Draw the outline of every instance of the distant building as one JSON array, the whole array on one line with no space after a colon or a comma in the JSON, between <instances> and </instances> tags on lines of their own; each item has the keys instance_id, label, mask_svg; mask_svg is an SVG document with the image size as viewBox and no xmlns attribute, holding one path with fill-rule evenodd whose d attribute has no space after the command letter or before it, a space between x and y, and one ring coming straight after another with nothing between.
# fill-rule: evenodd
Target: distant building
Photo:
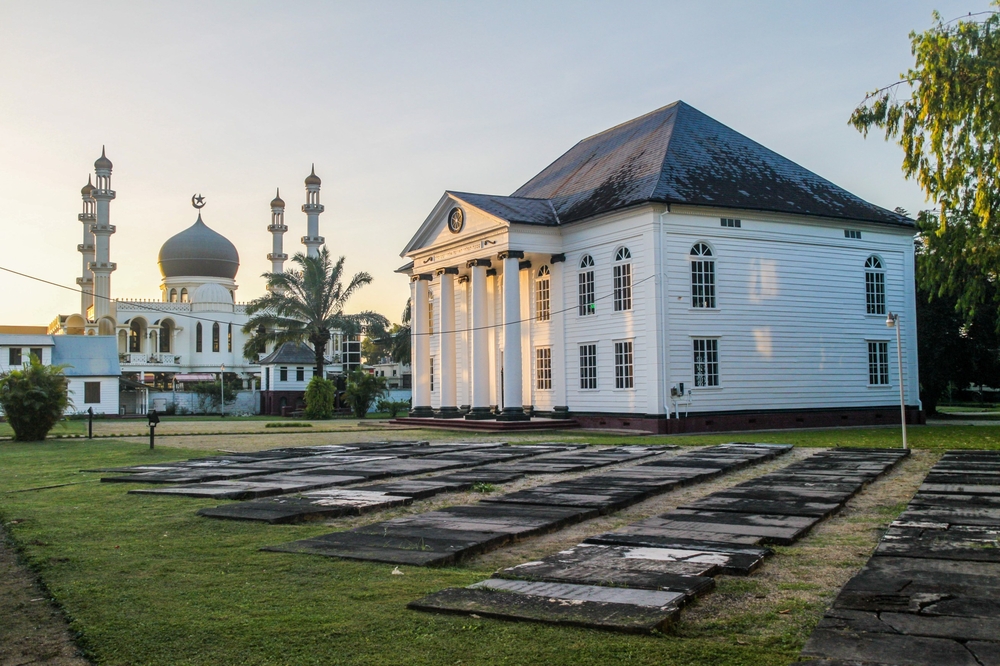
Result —
<instances>
[{"instance_id":1,"label":"distant building","mask_svg":"<svg viewBox=\"0 0 1000 666\"><path fill-rule=\"evenodd\" d=\"M911 420L920 418L914 283L914 221L863 200L679 101L583 140L509 196L446 191L403 250L410 262L398 271L410 277L413 308L413 417L519 420L532 415L575 418L583 424L672 432L893 422L898 416L899 392L894 332L885 326L887 312L901 313L904 396Z\"/></svg>"},{"instance_id":2,"label":"distant building","mask_svg":"<svg viewBox=\"0 0 1000 666\"><path fill-rule=\"evenodd\" d=\"M119 382L121 371L115 347L115 339L110 336L63 336L8 334L0 333L0 374L21 368L29 362L30 357L34 355L45 365L66 365L64 372L68 380L68 391L71 404L66 410L67 414L84 413L91 407L96 414L119 415Z\"/></svg>"},{"instance_id":3,"label":"distant building","mask_svg":"<svg viewBox=\"0 0 1000 666\"><path fill-rule=\"evenodd\" d=\"M411 369L409 365L401 363L392 362L391 359L383 359L383 361L369 366L371 372L376 376L385 378L388 389L407 389L411 388Z\"/></svg>"}]
</instances>

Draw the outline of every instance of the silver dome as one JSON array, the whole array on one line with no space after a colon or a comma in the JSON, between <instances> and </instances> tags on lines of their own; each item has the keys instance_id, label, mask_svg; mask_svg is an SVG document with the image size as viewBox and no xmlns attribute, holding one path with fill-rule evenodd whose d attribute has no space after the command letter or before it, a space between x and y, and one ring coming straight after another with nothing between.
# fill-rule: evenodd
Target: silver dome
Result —
<instances>
[{"instance_id":1,"label":"silver dome","mask_svg":"<svg viewBox=\"0 0 1000 666\"><path fill-rule=\"evenodd\" d=\"M223 236L207 227L199 214L197 221L190 227L167 240L160 249L158 261L162 277L197 276L215 277L234 279L239 267L239 257L235 246Z\"/></svg>"}]
</instances>

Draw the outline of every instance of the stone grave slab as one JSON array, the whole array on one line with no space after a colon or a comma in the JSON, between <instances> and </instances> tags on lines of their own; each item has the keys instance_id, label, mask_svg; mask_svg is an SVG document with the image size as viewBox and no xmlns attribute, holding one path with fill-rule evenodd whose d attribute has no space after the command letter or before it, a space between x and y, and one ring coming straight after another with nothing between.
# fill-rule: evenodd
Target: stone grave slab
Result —
<instances>
[{"instance_id":1,"label":"stone grave slab","mask_svg":"<svg viewBox=\"0 0 1000 666\"><path fill-rule=\"evenodd\" d=\"M708 591L714 587L714 579L709 577L731 560L727 554L684 550L620 546L594 545L584 543L538 561L526 563L500 571L493 576L501 578L564 582L577 584L625 587L636 589L669 590L693 597Z\"/></svg>"},{"instance_id":2,"label":"stone grave slab","mask_svg":"<svg viewBox=\"0 0 1000 666\"><path fill-rule=\"evenodd\" d=\"M194 469L188 468L175 471L151 472L132 474L116 477L102 477L100 482L125 483L170 484L181 483L197 483L221 481L238 479L267 474L268 470L225 467L215 469Z\"/></svg>"},{"instance_id":3,"label":"stone grave slab","mask_svg":"<svg viewBox=\"0 0 1000 666\"><path fill-rule=\"evenodd\" d=\"M471 470L435 475L431 477L424 477L425 480L434 480L444 482L463 482L499 484L507 483L524 477L524 473L507 471L501 469L489 470L481 468Z\"/></svg>"},{"instance_id":4,"label":"stone grave slab","mask_svg":"<svg viewBox=\"0 0 1000 666\"><path fill-rule=\"evenodd\" d=\"M295 492L301 492L334 486L352 484L363 480L363 478L354 476L290 477L279 475L272 475L259 481L255 476L253 481L234 481L212 482L148 489L131 489L128 494L168 495L203 498L242 500L263 498Z\"/></svg>"},{"instance_id":5,"label":"stone grave slab","mask_svg":"<svg viewBox=\"0 0 1000 666\"><path fill-rule=\"evenodd\" d=\"M336 490L308 497L304 496L281 497L263 501L242 502L198 510L198 515L215 518L268 522L274 524L285 524L353 515L360 515L370 512L410 504L414 498L373 491L347 490Z\"/></svg>"},{"instance_id":6,"label":"stone grave slab","mask_svg":"<svg viewBox=\"0 0 1000 666\"><path fill-rule=\"evenodd\" d=\"M959 641L947 639L892 634L816 629L807 641L802 652L803 656L819 656L856 662L913 666L983 666Z\"/></svg>"},{"instance_id":7,"label":"stone grave slab","mask_svg":"<svg viewBox=\"0 0 1000 666\"><path fill-rule=\"evenodd\" d=\"M573 601L614 603L653 608L661 608L678 605L685 600L685 594L663 590L638 590L626 588L586 585L491 578L469 586L469 589L482 589L502 591Z\"/></svg>"},{"instance_id":8,"label":"stone grave slab","mask_svg":"<svg viewBox=\"0 0 1000 666\"><path fill-rule=\"evenodd\" d=\"M614 534L625 536L635 536L647 539L657 538L667 541L679 541L702 542L716 544L730 544L756 546L763 543L764 537L758 534L750 534L716 530L704 530L690 524L686 526L673 523L668 525L660 519L648 519L621 529Z\"/></svg>"},{"instance_id":9,"label":"stone grave slab","mask_svg":"<svg viewBox=\"0 0 1000 666\"><path fill-rule=\"evenodd\" d=\"M670 529L693 530L712 533L760 536L764 542L785 545L793 543L818 522L819 518L802 516L780 516L760 514L746 514L726 512L685 509L677 509L660 518L662 528Z\"/></svg>"},{"instance_id":10,"label":"stone grave slab","mask_svg":"<svg viewBox=\"0 0 1000 666\"><path fill-rule=\"evenodd\" d=\"M937 523L906 523L899 527L895 522L887 531L875 551L877 555L921 558L1000 562L1000 526L991 527L973 526L953 526Z\"/></svg>"},{"instance_id":11,"label":"stone grave slab","mask_svg":"<svg viewBox=\"0 0 1000 666\"><path fill-rule=\"evenodd\" d=\"M449 588L408 604L408 608L441 613L472 614L484 617L517 621L530 621L559 625L619 631L629 633L649 633L655 630L664 630L671 625L679 612L677 607L654 608L629 604L572 600L496 590L457 588Z\"/></svg>"},{"instance_id":12,"label":"stone grave slab","mask_svg":"<svg viewBox=\"0 0 1000 666\"><path fill-rule=\"evenodd\" d=\"M471 489L474 484L470 481L443 481L431 479L409 480L380 482L373 484L358 486L358 490L385 492L398 495L408 496L415 500L425 499L446 492L459 492Z\"/></svg>"},{"instance_id":13,"label":"stone grave slab","mask_svg":"<svg viewBox=\"0 0 1000 666\"><path fill-rule=\"evenodd\" d=\"M500 533L487 536L481 533L470 535L466 533L441 531L435 536L385 536L374 534L365 534L348 531L261 548L265 551L313 554L336 558L425 566L437 566L455 563L463 555L507 543L511 540L511 535Z\"/></svg>"},{"instance_id":14,"label":"stone grave slab","mask_svg":"<svg viewBox=\"0 0 1000 666\"><path fill-rule=\"evenodd\" d=\"M712 562L716 568L702 575L748 575L759 567L772 553L771 549L738 544L729 544L691 539L673 539L665 537L611 533L607 533L586 539L582 545L616 546L631 549L636 556L664 551L670 553L681 553L686 555L679 561L687 561L692 558L703 563Z\"/></svg>"},{"instance_id":15,"label":"stone grave slab","mask_svg":"<svg viewBox=\"0 0 1000 666\"><path fill-rule=\"evenodd\" d=\"M987 527L1000 525L1000 506L989 508L977 506L941 506L930 505L909 508L898 517L897 521L909 523L923 523L927 522L954 525L981 526Z\"/></svg>"},{"instance_id":16,"label":"stone grave slab","mask_svg":"<svg viewBox=\"0 0 1000 666\"><path fill-rule=\"evenodd\" d=\"M804 516L824 518L840 509L842 505L838 503L825 503L805 501L774 500L709 496L682 507L701 510L793 516Z\"/></svg>"},{"instance_id":17,"label":"stone grave slab","mask_svg":"<svg viewBox=\"0 0 1000 666\"><path fill-rule=\"evenodd\" d=\"M925 483L920 486L919 493L959 494L970 495L979 495L1000 496L1000 484L994 485L960 484L954 483Z\"/></svg>"}]
</instances>

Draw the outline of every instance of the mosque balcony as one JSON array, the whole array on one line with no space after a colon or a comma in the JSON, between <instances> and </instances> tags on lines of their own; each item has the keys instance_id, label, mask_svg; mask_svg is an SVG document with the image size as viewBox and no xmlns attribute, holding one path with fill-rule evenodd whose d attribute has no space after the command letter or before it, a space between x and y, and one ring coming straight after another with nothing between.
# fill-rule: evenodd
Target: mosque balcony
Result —
<instances>
[{"instance_id":1,"label":"mosque balcony","mask_svg":"<svg viewBox=\"0 0 1000 666\"><path fill-rule=\"evenodd\" d=\"M95 214L91 213L79 213L78 216L78 221L90 223L94 222L96 218Z\"/></svg>"},{"instance_id":2,"label":"mosque balcony","mask_svg":"<svg viewBox=\"0 0 1000 666\"><path fill-rule=\"evenodd\" d=\"M308 236L301 237L301 242L306 245L321 245L325 243L325 238L321 236L312 237Z\"/></svg>"},{"instance_id":3,"label":"mosque balcony","mask_svg":"<svg viewBox=\"0 0 1000 666\"><path fill-rule=\"evenodd\" d=\"M113 190L107 189L98 189L96 188L91 191L91 197L95 199L106 199L110 200L115 199L117 193Z\"/></svg>"},{"instance_id":4,"label":"mosque balcony","mask_svg":"<svg viewBox=\"0 0 1000 666\"><path fill-rule=\"evenodd\" d=\"M119 361L122 366L140 366L144 367L153 366L164 366L175 367L181 365L181 356L170 353L161 352L159 353L119 353Z\"/></svg>"},{"instance_id":5,"label":"mosque balcony","mask_svg":"<svg viewBox=\"0 0 1000 666\"><path fill-rule=\"evenodd\" d=\"M282 233L287 232L288 228L286 224L272 224L267 227L268 232L278 232Z\"/></svg>"},{"instance_id":6,"label":"mosque balcony","mask_svg":"<svg viewBox=\"0 0 1000 666\"><path fill-rule=\"evenodd\" d=\"M318 214L324 212L325 208L322 204L303 204L301 208L302 212L307 213L314 213Z\"/></svg>"},{"instance_id":7,"label":"mosque balcony","mask_svg":"<svg viewBox=\"0 0 1000 666\"><path fill-rule=\"evenodd\" d=\"M288 259L288 255L285 253L268 253L267 258L270 261L285 261Z\"/></svg>"},{"instance_id":8,"label":"mosque balcony","mask_svg":"<svg viewBox=\"0 0 1000 666\"><path fill-rule=\"evenodd\" d=\"M77 247L78 252L86 254L93 254L95 251L95 246L92 244L78 244Z\"/></svg>"},{"instance_id":9,"label":"mosque balcony","mask_svg":"<svg viewBox=\"0 0 1000 666\"><path fill-rule=\"evenodd\" d=\"M94 223L91 228L92 233L99 235L107 234L108 235L113 234L117 231L115 225L107 224Z\"/></svg>"},{"instance_id":10,"label":"mosque balcony","mask_svg":"<svg viewBox=\"0 0 1000 666\"><path fill-rule=\"evenodd\" d=\"M96 273L101 272L105 272L109 273L115 271L117 267L117 264L113 262L88 262L88 269Z\"/></svg>"},{"instance_id":11,"label":"mosque balcony","mask_svg":"<svg viewBox=\"0 0 1000 666\"><path fill-rule=\"evenodd\" d=\"M93 280L90 278L78 277L75 282L82 287L89 287L93 285Z\"/></svg>"}]
</instances>

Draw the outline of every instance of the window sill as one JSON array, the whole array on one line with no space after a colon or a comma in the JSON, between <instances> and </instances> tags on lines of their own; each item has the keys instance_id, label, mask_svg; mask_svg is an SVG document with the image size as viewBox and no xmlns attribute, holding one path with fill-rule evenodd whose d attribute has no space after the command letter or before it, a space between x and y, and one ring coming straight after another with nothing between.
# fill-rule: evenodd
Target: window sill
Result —
<instances>
[{"instance_id":1,"label":"window sill","mask_svg":"<svg viewBox=\"0 0 1000 666\"><path fill-rule=\"evenodd\" d=\"M719 307L712 308L708 308L688 306L688 312L721 312Z\"/></svg>"},{"instance_id":2,"label":"window sill","mask_svg":"<svg viewBox=\"0 0 1000 666\"><path fill-rule=\"evenodd\" d=\"M717 386L703 386L699 387L693 386L688 390L700 392L705 391L717 391L722 390L725 386L719 385Z\"/></svg>"},{"instance_id":3,"label":"window sill","mask_svg":"<svg viewBox=\"0 0 1000 666\"><path fill-rule=\"evenodd\" d=\"M888 390L893 388L892 384L885 384L873 385L869 384L867 387L868 389L881 390Z\"/></svg>"}]
</instances>

